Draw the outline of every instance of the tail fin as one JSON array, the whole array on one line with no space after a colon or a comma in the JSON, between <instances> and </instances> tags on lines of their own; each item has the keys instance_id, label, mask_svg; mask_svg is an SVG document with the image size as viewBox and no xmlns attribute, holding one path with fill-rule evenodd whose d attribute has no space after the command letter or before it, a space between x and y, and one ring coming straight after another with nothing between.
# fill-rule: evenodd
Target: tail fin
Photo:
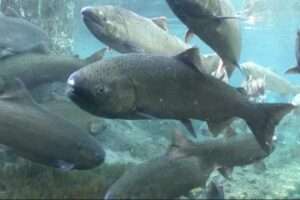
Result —
<instances>
[{"instance_id":1,"label":"tail fin","mask_svg":"<svg viewBox=\"0 0 300 200\"><path fill-rule=\"evenodd\" d=\"M267 152L270 152L272 149L272 144L275 128L286 114L287 114L295 108L292 104L258 104L258 110L262 110L263 114L257 115L257 119L247 120L247 123L252 131L261 147Z\"/></svg>"},{"instance_id":2,"label":"tail fin","mask_svg":"<svg viewBox=\"0 0 300 200\"><path fill-rule=\"evenodd\" d=\"M296 66L296 67L288 69L285 73L286 74L299 74L300 72L300 66Z\"/></svg>"},{"instance_id":3,"label":"tail fin","mask_svg":"<svg viewBox=\"0 0 300 200\"><path fill-rule=\"evenodd\" d=\"M179 130L175 130L175 134L174 132L172 142L167 152L168 157L173 159L181 157L185 157L186 155L186 153L184 151L185 148L192 145L191 144L192 142L187 139Z\"/></svg>"}]
</instances>

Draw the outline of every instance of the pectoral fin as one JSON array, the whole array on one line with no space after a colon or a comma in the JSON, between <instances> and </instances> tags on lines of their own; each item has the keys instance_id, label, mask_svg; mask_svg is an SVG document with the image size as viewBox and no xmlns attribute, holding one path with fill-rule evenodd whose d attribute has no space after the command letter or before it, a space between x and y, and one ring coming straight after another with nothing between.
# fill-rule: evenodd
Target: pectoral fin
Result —
<instances>
[{"instance_id":1,"label":"pectoral fin","mask_svg":"<svg viewBox=\"0 0 300 200\"><path fill-rule=\"evenodd\" d=\"M164 30L167 31L168 31L167 18L165 16L161 16L161 17L152 18L151 20L159 27Z\"/></svg>"},{"instance_id":2,"label":"pectoral fin","mask_svg":"<svg viewBox=\"0 0 300 200\"><path fill-rule=\"evenodd\" d=\"M197 134L194 128L193 127L192 121L188 119L184 119L186 120L180 120L181 122L189 132L191 134L192 134L193 137L197 138Z\"/></svg>"},{"instance_id":3,"label":"pectoral fin","mask_svg":"<svg viewBox=\"0 0 300 200\"><path fill-rule=\"evenodd\" d=\"M212 15L210 18L219 22L220 23L226 20L247 20L243 17L239 16L220 16Z\"/></svg>"},{"instance_id":4,"label":"pectoral fin","mask_svg":"<svg viewBox=\"0 0 300 200\"><path fill-rule=\"evenodd\" d=\"M30 52L44 54L48 54L50 51L47 44L43 42L40 43L35 45L34 45L29 49L27 50Z\"/></svg>"},{"instance_id":5,"label":"pectoral fin","mask_svg":"<svg viewBox=\"0 0 300 200\"><path fill-rule=\"evenodd\" d=\"M218 120L212 121L214 120L207 121L207 124L210 131L213 135L215 137L216 137L224 130L229 127L232 122L235 119L233 118L229 118L231 119L222 120Z\"/></svg>"},{"instance_id":6,"label":"pectoral fin","mask_svg":"<svg viewBox=\"0 0 300 200\"><path fill-rule=\"evenodd\" d=\"M74 169L75 165L71 163L61 160L57 160L55 164L57 168L64 172L69 171L73 169Z\"/></svg>"},{"instance_id":7,"label":"pectoral fin","mask_svg":"<svg viewBox=\"0 0 300 200\"><path fill-rule=\"evenodd\" d=\"M34 99L33 99L22 80L17 78L18 79L13 80L9 80L3 77L0 77L1 89L0 100L6 100L12 102L14 102L20 104L24 104L33 106L37 106L38 105Z\"/></svg>"},{"instance_id":8,"label":"pectoral fin","mask_svg":"<svg viewBox=\"0 0 300 200\"><path fill-rule=\"evenodd\" d=\"M148 119L154 119L152 120L156 119L157 119L157 118L149 114L142 112L136 112L137 115L143 118Z\"/></svg>"},{"instance_id":9,"label":"pectoral fin","mask_svg":"<svg viewBox=\"0 0 300 200\"><path fill-rule=\"evenodd\" d=\"M129 42L124 42L122 45L124 48L125 49L130 52L139 53L145 53L145 49L143 47L139 46L137 46Z\"/></svg>"},{"instance_id":10,"label":"pectoral fin","mask_svg":"<svg viewBox=\"0 0 300 200\"><path fill-rule=\"evenodd\" d=\"M188 30L185 35L185 41L186 43L190 43L194 35L195 35L193 31L189 30Z\"/></svg>"}]
</instances>

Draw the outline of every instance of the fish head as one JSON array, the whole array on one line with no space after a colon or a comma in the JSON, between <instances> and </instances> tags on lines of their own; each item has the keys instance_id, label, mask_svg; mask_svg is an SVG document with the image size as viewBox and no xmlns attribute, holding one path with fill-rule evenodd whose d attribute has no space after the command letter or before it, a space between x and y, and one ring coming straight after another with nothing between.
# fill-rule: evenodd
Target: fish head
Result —
<instances>
[{"instance_id":1,"label":"fish head","mask_svg":"<svg viewBox=\"0 0 300 200\"><path fill-rule=\"evenodd\" d=\"M73 73L69 78L67 82L68 84L67 94L71 100L84 110L94 115L103 117L114 118L123 118L130 114L136 110L135 105L136 99L134 86L130 80L125 76L123 76L119 73L115 73L112 66L107 62L103 62L101 66L92 65Z\"/></svg>"},{"instance_id":2,"label":"fish head","mask_svg":"<svg viewBox=\"0 0 300 200\"><path fill-rule=\"evenodd\" d=\"M69 126L65 124L64 128L58 133L53 132L53 135L63 135L59 141L55 139L55 148L48 148L48 151L38 153L39 157L43 159L47 159L47 164L63 171L68 171L74 169L82 170L94 168L102 164L105 160L105 152L101 144L97 140L97 139L90 135L79 127L73 125L73 124ZM58 121L55 126L60 127L60 123ZM47 141L52 139L50 137Z\"/></svg>"},{"instance_id":3,"label":"fish head","mask_svg":"<svg viewBox=\"0 0 300 200\"><path fill-rule=\"evenodd\" d=\"M98 6L96 7L85 7L81 9L81 13L83 18L84 23L94 36L104 43L110 46L114 41L117 41L122 40L122 37L127 34L125 18L122 13L122 9L117 7L111 6Z\"/></svg>"},{"instance_id":4,"label":"fish head","mask_svg":"<svg viewBox=\"0 0 300 200\"><path fill-rule=\"evenodd\" d=\"M102 164L105 160L105 152L103 148L99 142L94 138L88 135L84 135L85 137L78 141L76 145L73 146L75 152L77 152L76 157L76 161L74 164L74 168L77 169L89 169L94 168Z\"/></svg>"}]
</instances>

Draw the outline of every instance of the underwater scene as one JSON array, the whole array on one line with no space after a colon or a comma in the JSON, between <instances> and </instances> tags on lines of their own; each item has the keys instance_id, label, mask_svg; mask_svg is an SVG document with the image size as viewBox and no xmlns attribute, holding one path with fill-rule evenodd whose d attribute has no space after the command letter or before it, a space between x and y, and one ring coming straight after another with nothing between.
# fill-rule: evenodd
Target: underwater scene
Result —
<instances>
[{"instance_id":1,"label":"underwater scene","mask_svg":"<svg viewBox=\"0 0 300 200\"><path fill-rule=\"evenodd\" d=\"M0 0L0 199L300 199L300 193L300 19L300 0L74 0Z\"/></svg>"}]
</instances>

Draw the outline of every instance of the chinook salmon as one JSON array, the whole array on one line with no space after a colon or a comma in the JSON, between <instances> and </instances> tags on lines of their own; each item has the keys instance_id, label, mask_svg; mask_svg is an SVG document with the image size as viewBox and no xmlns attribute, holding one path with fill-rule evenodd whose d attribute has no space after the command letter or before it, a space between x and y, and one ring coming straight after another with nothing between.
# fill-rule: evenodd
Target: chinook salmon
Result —
<instances>
[{"instance_id":1,"label":"chinook salmon","mask_svg":"<svg viewBox=\"0 0 300 200\"><path fill-rule=\"evenodd\" d=\"M204 187L210 175L217 166L241 166L251 164L257 160L263 159L269 155L260 148L254 137L250 134L244 134L227 139L223 138L213 139L207 139L199 143L189 141L178 133L174 136L174 140L166 154L158 158L143 163L131 168L112 185L106 194L105 199L173 199L188 194L189 191L197 187ZM222 191L217 191L216 185L209 184L207 189L209 193L206 194L206 198L222 198Z\"/></svg>"},{"instance_id":2,"label":"chinook salmon","mask_svg":"<svg viewBox=\"0 0 300 200\"><path fill-rule=\"evenodd\" d=\"M191 47L190 46L175 36L171 35L168 31L165 17L161 17L150 19L139 15L129 10L119 7L112 6L108 6L86 7L81 10L83 21L92 34L102 42L111 48L121 53L148 53L167 54L174 55L187 49Z\"/></svg>"},{"instance_id":3,"label":"chinook salmon","mask_svg":"<svg viewBox=\"0 0 300 200\"><path fill-rule=\"evenodd\" d=\"M207 180L213 169L213 167L209 165L195 157L189 157L174 159L170 159L168 154L133 167L126 172L110 187L106 194L104 199L108 200L119 199L173 199L188 194L189 191L197 187L204 187Z\"/></svg>"},{"instance_id":4,"label":"chinook salmon","mask_svg":"<svg viewBox=\"0 0 300 200\"><path fill-rule=\"evenodd\" d=\"M102 147L96 139L70 122L51 112L39 106L32 98L20 79L7 83L6 90L1 92L0 97L0 143L5 145L14 150L18 155L35 162L46 165L65 170L76 169L88 169L93 168L103 163L105 158L105 153Z\"/></svg>"},{"instance_id":5,"label":"chinook salmon","mask_svg":"<svg viewBox=\"0 0 300 200\"><path fill-rule=\"evenodd\" d=\"M223 63L227 70L228 76L230 77L235 68L235 66L239 66L239 62L241 51L241 35L239 22L235 14L234 8L229 0L166 0L168 4L177 17L189 28L189 30L186 36L187 41L193 33L194 33L216 52L222 59Z\"/></svg>"},{"instance_id":6,"label":"chinook salmon","mask_svg":"<svg viewBox=\"0 0 300 200\"><path fill-rule=\"evenodd\" d=\"M1 34L0 43L0 58L2 58L17 54L26 52L30 52L47 53L49 50L50 43L50 39L48 38L47 34L38 27L31 23L19 17L7 16L1 13L0 16L0 36Z\"/></svg>"},{"instance_id":7,"label":"chinook salmon","mask_svg":"<svg viewBox=\"0 0 300 200\"><path fill-rule=\"evenodd\" d=\"M171 157L178 157L195 156L199 158L203 159L214 164L215 167L232 168L236 166L244 166L255 163L262 160L268 156L275 149L273 144L269 152L265 152L257 142L252 134L248 133L241 134L232 136L231 137L211 138L197 143L189 140L182 135L181 133L177 132L174 136L173 142L172 146Z\"/></svg>"},{"instance_id":8,"label":"chinook salmon","mask_svg":"<svg viewBox=\"0 0 300 200\"><path fill-rule=\"evenodd\" d=\"M88 58L84 60L74 57L70 56L56 55L45 54L29 53L25 53L17 55L0 60L0 64L1 68L0 73L0 83L2 83L1 78L12 80L18 77L24 82L27 88L31 89L45 83L53 82L57 81L61 81L65 82L70 74L75 71L86 65L90 64L94 62L102 59L106 50L102 49L94 54ZM0 91L6 86L0 84Z\"/></svg>"},{"instance_id":9,"label":"chinook salmon","mask_svg":"<svg viewBox=\"0 0 300 200\"><path fill-rule=\"evenodd\" d=\"M263 104L250 102L245 94L239 90L221 81L206 73L201 72L201 61L197 48L192 48L176 56L161 56L145 54L131 54L100 61L85 67L71 75L68 80L68 96L78 105L83 109L95 115L111 118L132 119L142 119L151 118L180 120L186 123L191 119L198 119L206 121L210 129L214 133L218 133L230 124L234 117L238 117L244 119L247 123L261 146L266 150L272 143L275 128L282 118L295 107L290 104Z\"/></svg>"},{"instance_id":10,"label":"chinook salmon","mask_svg":"<svg viewBox=\"0 0 300 200\"><path fill-rule=\"evenodd\" d=\"M265 82L265 89L278 93L285 96L291 95L295 95L299 93L300 93L300 86L296 86L278 74L266 67L264 67L252 62L248 62L241 64L241 67L248 76L255 79L263 79Z\"/></svg>"}]
</instances>

